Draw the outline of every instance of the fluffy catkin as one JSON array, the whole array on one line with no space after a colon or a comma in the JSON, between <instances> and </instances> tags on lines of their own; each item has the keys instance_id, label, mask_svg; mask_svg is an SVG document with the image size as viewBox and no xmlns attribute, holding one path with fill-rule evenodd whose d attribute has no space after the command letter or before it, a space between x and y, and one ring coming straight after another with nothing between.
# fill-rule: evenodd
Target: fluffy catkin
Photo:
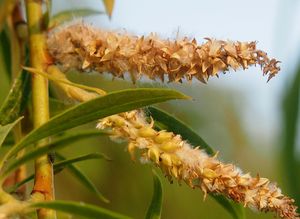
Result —
<instances>
[{"instance_id":1,"label":"fluffy catkin","mask_svg":"<svg viewBox=\"0 0 300 219\"><path fill-rule=\"evenodd\" d=\"M138 78L142 75L146 75L151 79L159 78L163 80L167 77L169 81L181 82L184 77L188 80L195 78L205 83L209 77L218 75L218 73L225 72L231 69L236 70L241 68L245 69L249 66L257 64L261 66L264 75L268 75L269 79L276 75L280 69L277 65L278 61L268 58L265 52L256 49L256 42L241 42L225 41L206 38L206 42L198 45L195 39L182 38L174 41L168 40L163 40L152 34L146 37L139 37L130 35L126 33L111 32L99 29L83 24L74 24L61 29L52 31L48 37L48 45L49 51L56 63L60 63L66 68L74 68L82 70L94 70L101 73L108 72L117 77L123 77L125 72L129 72L134 80Z\"/></svg>"},{"instance_id":2,"label":"fluffy catkin","mask_svg":"<svg viewBox=\"0 0 300 219\"><path fill-rule=\"evenodd\" d=\"M214 156L210 156L198 147L193 147L187 142L182 139L180 135L165 131L156 131L153 127L153 121L150 125L147 121L143 111L137 110L112 116L100 120L97 127L100 129L112 128L112 137L115 138L125 139L129 141L128 150L134 159L136 148L140 152L142 160L152 162L162 169L166 175L170 180L175 179L186 182L191 188L200 188L205 194L210 193L214 193L224 195L229 198L248 207L262 211L272 211L282 218L289 219L300 219L296 211L297 207L293 205L294 200L283 195L275 183L271 183L267 178L262 178L258 176L252 178L249 173L243 174L240 169L232 164L225 164L220 161Z\"/></svg>"}]
</instances>

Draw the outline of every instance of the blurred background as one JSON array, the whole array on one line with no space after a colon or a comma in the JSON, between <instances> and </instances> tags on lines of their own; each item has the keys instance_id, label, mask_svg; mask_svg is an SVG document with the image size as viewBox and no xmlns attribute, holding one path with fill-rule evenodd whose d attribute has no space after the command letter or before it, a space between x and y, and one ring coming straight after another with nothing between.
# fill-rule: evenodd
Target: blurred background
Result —
<instances>
[{"instance_id":1,"label":"blurred background","mask_svg":"<svg viewBox=\"0 0 300 219\"><path fill-rule=\"evenodd\" d=\"M179 90L192 97L192 101L175 101L157 105L191 126L213 149L220 151L220 158L225 162L233 163L245 171L265 177L277 182L284 192L297 200L299 207L300 189L300 158L300 133L298 115L299 111L300 67L299 53L300 45L300 17L300 2L296 0L258 0L246 1L230 0L226 1L178 0L142 0L116 0L111 20L104 14L83 20L98 27L113 30L124 30L135 35L147 35L154 32L163 38L175 39L181 36L195 37L198 42L204 42L204 37L245 41L258 41L257 48L267 51L268 55L281 61L281 72L269 82L258 67L253 67L245 71L231 71L219 78L211 78L206 86L198 81L180 84L163 84L145 79L133 85L130 80L114 79L110 76L93 73L86 74L69 71L68 76L71 80L111 91L131 87L167 87ZM110 204L102 204L88 191L84 188L65 170L56 177L56 194L58 199L69 199L93 203L138 218L144 218L152 193L152 177L151 166L134 163L125 150L125 144L114 143L105 137L75 143L71 148L64 149L63 154L72 157L83 152L100 151L109 156L114 161L89 161L78 164L91 178L103 194L111 200ZM201 191L192 190L185 185L179 186L176 182L172 185L162 176L164 185L164 202L162 218L215 219L213 218L228 219L232 217L219 205L209 197L204 203ZM67 9L80 8L91 8L104 11L104 7L100 0L73 0L63 1L53 0L53 14ZM9 89L8 79L2 78L0 88L0 101L2 102ZM273 218L272 214L255 213L246 208L247 218Z\"/></svg>"}]
</instances>

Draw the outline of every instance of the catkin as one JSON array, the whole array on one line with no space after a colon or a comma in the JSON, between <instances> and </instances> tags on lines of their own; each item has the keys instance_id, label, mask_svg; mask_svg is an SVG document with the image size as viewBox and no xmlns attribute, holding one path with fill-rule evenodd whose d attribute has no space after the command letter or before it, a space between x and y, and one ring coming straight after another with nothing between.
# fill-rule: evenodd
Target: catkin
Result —
<instances>
[{"instance_id":1,"label":"catkin","mask_svg":"<svg viewBox=\"0 0 300 219\"><path fill-rule=\"evenodd\" d=\"M191 81L194 78L206 83L210 76L217 76L219 73L226 72L230 69L236 70L241 69L245 69L252 65L260 65L264 75L268 75L268 80L277 74L280 69L277 65L278 61L274 59L269 59L265 52L256 49L256 42L243 42L225 41L207 38L205 43L199 45L195 39L182 38L174 41L161 39L154 34L144 37L133 36L126 33L112 32L94 28L84 24L74 24L61 29L52 31L48 37L48 45L49 51L55 62L63 65L66 69L71 68L75 68L81 70L93 70L100 73L107 72L112 74L116 77L124 77L124 74L128 72L135 81L143 75L147 75L150 79L160 79L163 81L167 77L169 81L181 82L184 78Z\"/></svg>"},{"instance_id":2,"label":"catkin","mask_svg":"<svg viewBox=\"0 0 300 219\"><path fill-rule=\"evenodd\" d=\"M163 170L167 177L172 181L173 178L187 183L191 188L200 188L206 196L207 193L221 194L247 207L265 212L270 211L274 212L283 219L300 219L296 211L297 207L293 205L294 200L282 194L281 190L277 187L275 183L270 182L269 179L258 176L252 177L249 173L245 174L238 168L232 164L225 164L218 160L216 156L210 156L203 150L198 147L193 147L187 142L183 140L181 136L164 130L160 131L156 131L153 127L153 122L148 123L142 110L136 110L111 116L100 120L97 127L100 129L108 128L112 129L112 138L123 139L129 141L128 150L133 159L136 155L137 150L141 156L141 160L151 162Z\"/></svg>"}]
</instances>

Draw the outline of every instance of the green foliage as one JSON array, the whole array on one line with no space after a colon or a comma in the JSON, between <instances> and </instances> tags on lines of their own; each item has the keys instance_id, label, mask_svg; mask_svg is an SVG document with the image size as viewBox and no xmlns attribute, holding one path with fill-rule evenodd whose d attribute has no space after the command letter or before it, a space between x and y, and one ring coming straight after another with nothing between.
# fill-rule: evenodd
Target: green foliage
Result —
<instances>
[{"instance_id":1,"label":"green foliage","mask_svg":"<svg viewBox=\"0 0 300 219\"><path fill-rule=\"evenodd\" d=\"M213 155L214 153L213 149L193 130L188 126L181 121L177 119L165 112L157 108L153 107L148 107L146 112L149 111L149 115L155 120L155 125L160 129L165 129L181 135L183 139L188 140L190 144L195 146L199 146L207 152L208 154Z\"/></svg>"},{"instance_id":2,"label":"green foliage","mask_svg":"<svg viewBox=\"0 0 300 219\"><path fill-rule=\"evenodd\" d=\"M50 27L56 26L64 22L65 22L75 19L73 18L78 18L90 16L99 15L104 13L101 11L91 9L87 8L83 9L82 8L80 9L75 9L63 11L56 14L51 17L49 24Z\"/></svg>"},{"instance_id":3,"label":"green foliage","mask_svg":"<svg viewBox=\"0 0 300 219\"><path fill-rule=\"evenodd\" d=\"M78 133L62 137L55 140L54 141L44 145L40 147L37 147L31 150L26 152L23 156L18 159L14 160L10 163L8 165L6 169L2 175L2 178L4 175L4 177L8 176L10 172L14 170L21 165L31 160L33 160L52 151L61 149L67 146L72 143L77 141L83 138L88 137L95 136L95 134L99 136L100 135L104 133L100 132L101 131L96 132L92 132L88 131L89 132L83 132L79 134Z\"/></svg>"},{"instance_id":4,"label":"green foliage","mask_svg":"<svg viewBox=\"0 0 300 219\"><path fill-rule=\"evenodd\" d=\"M53 201L49 202L37 202L32 204L31 206L35 208L47 208L68 213L75 215L82 216L88 218L119 219L130 219L130 217L125 216L115 212L110 211L106 209L96 206L88 204L69 201Z\"/></svg>"},{"instance_id":5,"label":"green foliage","mask_svg":"<svg viewBox=\"0 0 300 219\"><path fill-rule=\"evenodd\" d=\"M23 72L19 74L19 75L15 80L5 101L2 105L0 109L0 124L4 125L12 122L16 120L20 116L26 105L30 94L30 75L24 72Z\"/></svg>"},{"instance_id":6,"label":"green foliage","mask_svg":"<svg viewBox=\"0 0 300 219\"><path fill-rule=\"evenodd\" d=\"M1 147L4 141L8 134L11 130L22 118L22 117L13 122L5 125L4 126L0 125L0 147Z\"/></svg>"},{"instance_id":7,"label":"green foliage","mask_svg":"<svg viewBox=\"0 0 300 219\"><path fill-rule=\"evenodd\" d=\"M30 133L9 151L9 157L13 156L19 151L26 146L44 138L83 124L111 115L122 112L131 110L152 104L173 99L186 99L186 96L174 90L153 88L141 88L137 89L131 89L114 92L77 105L52 118L46 123L40 127L34 130Z\"/></svg>"},{"instance_id":8,"label":"green foliage","mask_svg":"<svg viewBox=\"0 0 300 219\"><path fill-rule=\"evenodd\" d=\"M153 194L151 203L149 207L146 215L146 219L159 219L161 218L161 214L163 201L163 190L161 181L158 175L153 170Z\"/></svg>"},{"instance_id":9,"label":"green foliage","mask_svg":"<svg viewBox=\"0 0 300 219\"><path fill-rule=\"evenodd\" d=\"M299 118L300 88L300 65L299 65L295 75L287 89L284 97L282 105L283 109L283 126L282 130L283 134L282 143L283 146L281 155L283 163L284 170L284 174L288 183L290 192L295 199L298 206L300 205L300 191L299 160L295 155L296 148L297 144L297 138L299 134L299 128L298 121L299 123Z\"/></svg>"},{"instance_id":10,"label":"green foliage","mask_svg":"<svg viewBox=\"0 0 300 219\"><path fill-rule=\"evenodd\" d=\"M103 196L103 195L97 188L84 172L77 167L77 166L73 164L69 164L67 167L67 168L74 177L85 187L92 193L96 195L98 198L100 200L107 203L109 202L109 200ZM65 160L64 156L57 154L57 157L62 160ZM57 165L54 165L54 169L55 167Z\"/></svg>"},{"instance_id":11,"label":"green foliage","mask_svg":"<svg viewBox=\"0 0 300 219\"><path fill-rule=\"evenodd\" d=\"M1 80L2 78L6 77L10 78L12 76L10 75L11 69L11 57L10 44L10 40L5 30L4 30L0 32L0 66ZM1 83L3 83L2 80L1 81Z\"/></svg>"},{"instance_id":12,"label":"green foliage","mask_svg":"<svg viewBox=\"0 0 300 219\"><path fill-rule=\"evenodd\" d=\"M213 149L194 131L190 127L186 125L181 121L171 116L167 113L157 108L152 107L148 107L146 111L150 117L151 116L154 119L156 127L159 129L164 129L181 135L183 139L188 141L192 146L200 146L200 148L204 149L208 154L213 155ZM240 219L244 218L244 208L239 204L237 204L220 195L211 195L215 200L231 214L234 219Z\"/></svg>"}]
</instances>

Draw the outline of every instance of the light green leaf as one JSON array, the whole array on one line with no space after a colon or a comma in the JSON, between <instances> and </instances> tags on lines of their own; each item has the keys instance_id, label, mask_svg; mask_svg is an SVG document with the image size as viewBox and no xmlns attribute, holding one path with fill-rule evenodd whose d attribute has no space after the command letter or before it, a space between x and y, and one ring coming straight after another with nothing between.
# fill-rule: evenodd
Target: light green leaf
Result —
<instances>
[{"instance_id":1,"label":"light green leaf","mask_svg":"<svg viewBox=\"0 0 300 219\"><path fill-rule=\"evenodd\" d=\"M128 111L145 106L173 99L186 99L188 97L176 91L168 89L152 88L140 88L138 89L131 89L114 92L108 94L77 105L52 118L46 123L40 127L34 130L30 133L11 149L6 156L9 158L14 155L20 150L26 146L44 138L52 135L83 124L115 114Z\"/></svg>"},{"instance_id":2,"label":"light green leaf","mask_svg":"<svg viewBox=\"0 0 300 219\"><path fill-rule=\"evenodd\" d=\"M115 1L113 0L103 0L104 5L106 10L106 12L110 18L112 15L113 10Z\"/></svg>"},{"instance_id":3,"label":"light green leaf","mask_svg":"<svg viewBox=\"0 0 300 219\"><path fill-rule=\"evenodd\" d=\"M19 118L15 121L6 125L2 126L1 124L0 127L0 148L3 143L6 137L11 130L22 118L21 116L20 118Z\"/></svg>"},{"instance_id":4,"label":"light green leaf","mask_svg":"<svg viewBox=\"0 0 300 219\"><path fill-rule=\"evenodd\" d=\"M99 136L105 134L105 133L98 131L95 130L94 132L89 131L87 132L81 132L79 135L78 133L62 137L57 139L50 143L44 145L40 147L36 147L31 150L26 152L23 156L18 158L19 159L14 160L10 163L8 165L6 169L1 177L4 178L8 176L10 172L11 172L17 168L21 165L31 160L33 160L39 157L55 150L58 150L69 145L69 144L84 138L94 136Z\"/></svg>"},{"instance_id":5,"label":"light green leaf","mask_svg":"<svg viewBox=\"0 0 300 219\"><path fill-rule=\"evenodd\" d=\"M14 121L18 118L25 107L30 93L30 75L24 72L22 72L15 80L6 99L0 108L0 124L4 125L10 123Z\"/></svg>"},{"instance_id":6,"label":"light green leaf","mask_svg":"<svg viewBox=\"0 0 300 219\"><path fill-rule=\"evenodd\" d=\"M53 16L50 20L49 26L51 27L56 26L64 22L66 22L78 17L85 17L90 16L103 14L103 12L101 11L91 9L85 8L87 9L80 8L82 9L75 9L63 11L58 13Z\"/></svg>"},{"instance_id":7,"label":"light green leaf","mask_svg":"<svg viewBox=\"0 0 300 219\"><path fill-rule=\"evenodd\" d=\"M154 187L152 199L151 203L149 207L146 215L146 219L160 219L161 217L162 205L163 197L162 184L158 175L153 170L153 177Z\"/></svg>"},{"instance_id":8,"label":"light green leaf","mask_svg":"<svg viewBox=\"0 0 300 219\"><path fill-rule=\"evenodd\" d=\"M102 201L106 202L107 204L109 201L109 200L103 196L103 195L97 188L93 183L84 173L84 172L79 169L76 165L72 164L70 165L67 166L67 167L71 174L85 187L90 191L95 194L96 194L98 198ZM57 157L61 159L65 159L62 155L58 154L57 153Z\"/></svg>"},{"instance_id":9,"label":"light green leaf","mask_svg":"<svg viewBox=\"0 0 300 219\"><path fill-rule=\"evenodd\" d=\"M130 217L126 216L120 214L100 207L93 205L87 204L80 202L81 203L70 201L52 201L50 202L37 202L32 204L31 207L38 208L46 208L64 212L69 213L75 215L82 216L88 218L99 218L108 219L130 219Z\"/></svg>"},{"instance_id":10,"label":"light green leaf","mask_svg":"<svg viewBox=\"0 0 300 219\"><path fill-rule=\"evenodd\" d=\"M181 135L183 139L188 141L192 146L199 146L207 152L208 154L213 155L214 153L213 149L194 131L189 127L179 120L173 117L167 113L157 108L151 107L146 108L146 113L151 116L154 120L157 128L162 129L176 133ZM212 195L213 198L222 206L228 211L234 219L240 219L245 218L244 212L244 208L239 204L233 202L223 196L218 196Z\"/></svg>"}]
</instances>

